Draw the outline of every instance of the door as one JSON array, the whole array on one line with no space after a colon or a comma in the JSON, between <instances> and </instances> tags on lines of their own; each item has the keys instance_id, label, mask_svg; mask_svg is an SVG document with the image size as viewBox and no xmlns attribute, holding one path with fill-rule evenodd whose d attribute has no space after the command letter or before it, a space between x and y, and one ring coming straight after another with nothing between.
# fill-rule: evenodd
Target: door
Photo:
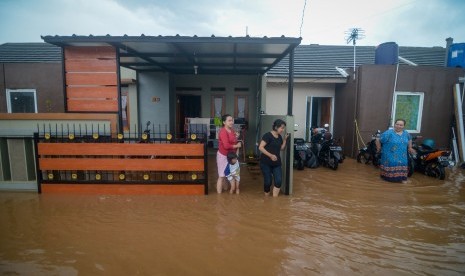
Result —
<instances>
[{"instance_id":1,"label":"door","mask_svg":"<svg viewBox=\"0 0 465 276\"><path fill-rule=\"evenodd\" d=\"M201 95L183 95L179 94L177 95L176 118L176 129L180 136L184 138L185 128L185 118L190 118L201 117Z\"/></svg>"},{"instance_id":2,"label":"door","mask_svg":"<svg viewBox=\"0 0 465 276\"><path fill-rule=\"evenodd\" d=\"M310 140L310 134L309 129L316 127L324 127L325 124L329 124L329 129L332 133L333 129L332 130L333 118L333 97L307 97L307 121L306 126L307 128L305 132L307 141Z\"/></svg>"}]
</instances>

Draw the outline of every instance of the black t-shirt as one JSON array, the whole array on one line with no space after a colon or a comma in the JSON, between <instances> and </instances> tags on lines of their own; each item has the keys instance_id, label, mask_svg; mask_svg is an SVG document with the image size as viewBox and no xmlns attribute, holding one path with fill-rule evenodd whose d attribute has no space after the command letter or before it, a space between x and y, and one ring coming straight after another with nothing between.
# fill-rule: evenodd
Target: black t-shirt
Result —
<instances>
[{"instance_id":1,"label":"black t-shirt","mask_svg":"<svg viewBox=\"0 0 465 276\"><path fill-rule=\"evenodd\" d=\"M280 166L281 164L280 151L281 153L281 147L283 143L283 139L282 139L281 135L278 135L278 138L275 138L271 132L266 132L263 136L261 140L265 142L266 144L264 148L270 153L276 155L278 159L276 161L272 161L267 155L263 154L261 154L260 162L272 166Z\"/></svg>"}]
</instances>

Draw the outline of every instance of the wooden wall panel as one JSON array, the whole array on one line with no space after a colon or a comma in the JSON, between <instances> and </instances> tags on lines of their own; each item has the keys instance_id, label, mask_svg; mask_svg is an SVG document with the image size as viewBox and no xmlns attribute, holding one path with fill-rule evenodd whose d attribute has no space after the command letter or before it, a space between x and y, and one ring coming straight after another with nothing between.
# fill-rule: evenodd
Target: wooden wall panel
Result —
<instances>
[{"instance_id":1,"label":"wooden wall panel","mask_svg":"<svg viewBox=\"0 0 465 276\"><path fill-rule=\"evenodd\" d=\"M115 49L110 46L94 46L96 47L88 46L66 46L64 50L66 60L67 59L115 59L116 55L115 54Z\"/></svg>"},{"instance_id":2,"label":"wooden wall panel","mask_svg":"<svg viewBox=\"0 0 465 276\"><path fill-rule=\"evenodd\" d=\"M118 110L118 102L116 99L108 100L84 100L68 99L68 111L72 112L76 112L80 111L85 112L117 112Z\"/></svg>"},{"instance_id":3,"label":"wooden wall panel","mask_svg":"<svg viewBox=\"0 0 465 276\"><path fill-rule=\"evenodd\" d=\"M74 99L85 98L101 98L106 99L110 98L112 99L117 98L118 94L117 87L115 86L83 86L79 87L75 86L71 86L67 88L67 94L68 98Z\"/></svg>"},{"instance_id":4,"label":"wooden wall panel","mask_svg":"<svg viewBox=\"0 0 465 276\"><path fill-rule=\"evenodd\" d=\"M68 59L65 64L65 71L68 72L116 72L116 59L107 59L109 60L104 59L76 60Z\"/></svg>"},{"instance_id":5,"label":"wooden wall panel","mask_svg":"<svg viewBox=\"0 0 465 276\"><path fill-rule=\"evenodd\" d=\"M118 112L118 88L116 50L112 47L92 46L79 47L75 46L68 46L64 48L65 57L65 78L67 102L67 112Z\"/></svg>"},{"instance_id":6,"label":"wooden wall panel","mask_svg":"<svg viewBox=\"0 0 465 276\"><path fill-rule=\"evenodd\" d=\"M117 76L116 72L112 73L107 72L103 73L98 72L96 73L89 73L66 73L66 85L70 86L75 85L94 85L99 86L110 85L117 86Z\"/></svg>"}]
</instances>

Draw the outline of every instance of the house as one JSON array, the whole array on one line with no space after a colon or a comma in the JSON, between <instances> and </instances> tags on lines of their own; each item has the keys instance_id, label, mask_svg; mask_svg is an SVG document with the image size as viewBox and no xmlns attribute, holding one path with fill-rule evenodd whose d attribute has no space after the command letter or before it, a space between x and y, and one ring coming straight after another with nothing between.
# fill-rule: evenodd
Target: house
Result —
<instances>
[{"instance_id":1,"label":"house","mask_svg":"<svg viewBox=\"0 0 465 276\"><path fill-rule=\"evenodd\" d=\"M84 36L43 36L45 42L58 46L61 52L63 110L68 114L108 114L117 116L117 128L110 129L112 135L121 134L126 131L140 134L142 122L150 121L154 122L158 131L157 136L165 138L172 134L177 138L189 131L187 118L212 118L228 113L241 120L250 131L245 134L246 147L252 150L255 146L255 136L261 101L262 75L288 54L300 43L300 38L265 38L201 37L161 37L143 36L138 37ZM123 72L122 66L137 74L131 80L125 96ZM137 122L135 128L131 127L133 121ZM128 120L125 124L124 117Z\"/></svg>"},{"instance_id":2,"label":"house","mask_svg":"<svg viewBox=\"0 0 465 276\"><path fill-rule=\"evenodd\" d=\"M379 129L383 130L392 125L393 96L410 97L410 95L421 95L422 107L416 113L414 129L408 129L415 134L435 138L438 146L451 148L450 137L453 112L452 99L452 87L464 73L463 69L445 67L447 50L442 47L398 47L398 54L404 62L400 62L396 75L397 66L393 64L375 64L377 48L370 46L356 46L356 72L355 79L353 73L354 51L352 46L301 45L295 50L294 71L294 88L293 113L297 126L295 136L309 139L309 129L314 126L321 126L328 122L336 138L342 138L346 154L354 157L361 143L357 143L356 130L354 121L357 120L359 132L362 140L369 140L372 133ZM287 82L286 69L278 64L267 73L267 83L265 113L270 114L280 114L287 102L285 87ZM411 61L419 66L409 66L406 62ZM396 82L396 95L393 95L395 80ZM283 65L287 62L284 58Z\"/></svg>"}]
</instances>

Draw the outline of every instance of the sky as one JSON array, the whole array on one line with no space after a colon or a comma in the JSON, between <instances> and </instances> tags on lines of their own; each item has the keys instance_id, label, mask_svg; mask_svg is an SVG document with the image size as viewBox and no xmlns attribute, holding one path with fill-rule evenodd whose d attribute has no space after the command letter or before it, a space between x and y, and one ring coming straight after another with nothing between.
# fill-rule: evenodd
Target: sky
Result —
<instances>
[{"instance_id":1,"label":"sky","mask_svg":"<svg viewBox=\"0 0 465 276\"><path fill-rule=\"evenodd\" d=\"M183 35L188 36L230 36L274 37L283 35L287 37L302 37L302 44L345 45L348 32L353 28L361 28L365 36L356 41L357 45L375 46L385 42L395 42L401 46L416 46L427 47L440 46L445 47L445 38L452 37L455 43L465 43L465 0L306 0L124 0L0 0L0 44L8 42L42 42L41 35L118 35L138 36L142 34L157 36Z\"/></svg>"}]
</instances>

